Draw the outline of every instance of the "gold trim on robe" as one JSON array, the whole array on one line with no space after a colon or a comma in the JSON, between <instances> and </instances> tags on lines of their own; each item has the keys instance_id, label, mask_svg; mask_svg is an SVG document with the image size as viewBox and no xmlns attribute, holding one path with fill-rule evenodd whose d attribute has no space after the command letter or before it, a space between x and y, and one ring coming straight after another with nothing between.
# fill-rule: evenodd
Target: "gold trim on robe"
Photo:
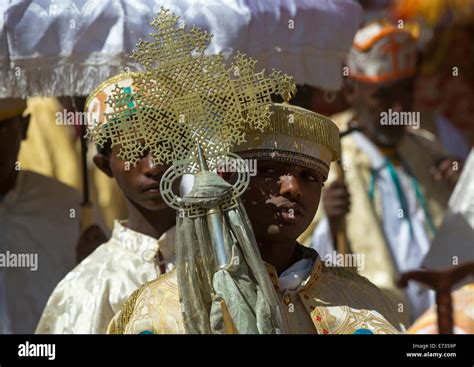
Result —
<instances>
[{"instance_id":1,"label":"gold trim on robe","mask_svg":"<svg viewBox=\"0 0 474 367\"><path fill-rule=\"evenodd\" d=\"M361 329L377 334L392 334L399 333L403 328L400 322L400 318L394 307L376 286L367 279L346 268L327 267L321 260L317 259L311 274L296 293L303 304L308 317L306 317L319 334L352 334ZM113 334L139 334L143 333L166 334L179 334L184 333L184 329L179 300L178 284L176 271L174 270L142 286L129 298L120 311L109 324L108 333ZM276 271L268 266L271 278L276 279ZM297 307L294 312L299 312Z\"/></svg>"}]
</instances>

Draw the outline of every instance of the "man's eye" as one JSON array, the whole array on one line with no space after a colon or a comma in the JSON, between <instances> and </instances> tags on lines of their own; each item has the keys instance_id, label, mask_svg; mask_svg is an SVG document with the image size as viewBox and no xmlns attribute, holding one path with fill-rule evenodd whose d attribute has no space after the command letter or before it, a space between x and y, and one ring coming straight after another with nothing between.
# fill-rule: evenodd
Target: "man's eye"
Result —
<instances>
[{"instance_id":1,"label":"man's eye","mask_svg":"<svg viewBox=\"0 0 474 367\"><path fill-rule=\"evenodd\" d=\"M319 182L321 181L319 177L315 175L311 174L304 174L304 178L309 181L312 182Z\"/></svg>"}]
</instances>

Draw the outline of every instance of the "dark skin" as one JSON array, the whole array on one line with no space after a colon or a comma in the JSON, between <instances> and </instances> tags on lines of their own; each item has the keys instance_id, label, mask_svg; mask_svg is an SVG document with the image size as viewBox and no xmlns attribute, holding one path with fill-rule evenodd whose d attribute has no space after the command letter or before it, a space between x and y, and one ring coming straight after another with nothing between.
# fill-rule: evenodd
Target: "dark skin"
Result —
<instances>
[{"instance_id":1,"label":"dark skin","mask_svg":"<svg viewBox=\"0 0 474 367\"><path fill-rule=\"evenodd\" d=\"M258 174L252 178L249 187L242 197L259 245L263 259L274 266L280 274L299 259L297 250L297 238L310 224L318 208L322 183L322 178L316 171L300 166L274 161L263 161L258 161ZM130 166L129 172L125 168L125 163L117 155L120 149L116 146L109 155L97 154L94 158L95 164L110 177L115 177L129 204L128 228L157 238L175 224L175 212L164 203L158 190L160 178L169 166L153 166L150 155L145 155L136 167Z\"/></svg>"},{"instance_id":2,"label":"dark skin","mask_svg":"<svg viewBox=\"0 0 474 367\"><path fill-rule=\"evenodd\" d=\"M413 102L414 78L408 78L389 83L367 83L356 81L351 81L346 85L345 92L346 99L353 107L355 111L355 124L361 129L363 134L370 139L373 143L381 148L395 149L407 131L405 126L389 125L380 124L381 113L390 109L394 112L407 112L414 111ZM350 211L350 195L346 183L335 181L325 191L323 197L323 203L333 238L334 238L340 227L343 219ZM453 163L455 159L451 157L444 157L434 161L431 170L433 177L436 181L445 181L453 187L456 183L462 170L462 162L459 162L459 169L455 171Z\"/></svg>"},{"instance_id":3,"label":"dark skin","mask_svg":"<svg viewBox=\"0 0 474 367\"><path fill-rule=\"evenodd\" d=\"M0 196L4 196L14 187L18 173L16 169L16 164L19 151L22 140L26 139L29 122L29 117L23 117L19 115L6 120L0 121L0 191Z\"/></svg>"},{"instance_id":4,"label":"dark skin","mask_svg":"<svg viewBox=\"0 0 474 367\"><path fill-rule=\"evenodd\" d=\"M251 177L249 188L245 192L242 197L243 202L253 227L263 260L273 265L279 274L300 259L297 250L297 239L310 224L316 213L319 203L322 185L322 176L314 170L298 165L270 160L258 160L257 165L258 171L256 176Z\"/></svg>"},{"instance_id":5,"label":"dark skin","mask_svg":"<svg viewBox=\"0 0 474 367\"><path fill-rule=\"evenodd\" d=\"M94 157L94 162L100 170L110 177L115 178L119 186L127 199L128 209L128 228L133 230L158 239L164 233L175 225L175 211L166 204L160 195L159 184L161 179L166 170L170 166L158 165L154 165L151 155L146 153L138 163L134 166L125 162L117 156L119 152L119 146L114 146L110 154L96 154Z\"/></svg>"},{"instance_id":6,"label":"dark skin","mask_svg":"<svg viewBox=\"0 0 474 367\"><path fill-rule=\"evenodd\" d=\"M404 126L390 125L383 125L380 123L381 113L390 109L394 112L400 112L413 111L413 100L414 78L409 78L390 83L373 83L355 82L348 85L345 91L346 98L353 107L355 111L357 124L368 138L377 145L381 147L395 148L406 133L406 129Z\"/></svg>"}]
</instances>

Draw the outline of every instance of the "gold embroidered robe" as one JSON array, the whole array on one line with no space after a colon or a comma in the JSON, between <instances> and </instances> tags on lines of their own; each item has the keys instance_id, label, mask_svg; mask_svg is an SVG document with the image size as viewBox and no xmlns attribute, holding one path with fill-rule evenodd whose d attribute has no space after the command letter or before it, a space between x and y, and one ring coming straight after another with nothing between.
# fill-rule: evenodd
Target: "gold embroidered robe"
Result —
<instances>
[{"instance_id":1,"label":"gold embroidered robe","mask_svg":"<svg viewBox=\"0 0 474 367\"><path fill-rule=\"evenodd\" d=\"M295 292L281 294L282 302L288 306L287 310L290 321L290 332L297 332L327 334L353 334L358 330L364 329L376 334L390 334L397 333L402 329L396 309L381 292L380 290L365 278L346 268L326 267L321 260L317 259L310 275ZM107 333L116 334L137 334L144 333L167 334L184 333L184 328L179 300L177 274L175 270L143 285L133 293L109 325ZM278 286L276 271L269 265L269 272L275 286Z\"/></svg>"}]
</instances>

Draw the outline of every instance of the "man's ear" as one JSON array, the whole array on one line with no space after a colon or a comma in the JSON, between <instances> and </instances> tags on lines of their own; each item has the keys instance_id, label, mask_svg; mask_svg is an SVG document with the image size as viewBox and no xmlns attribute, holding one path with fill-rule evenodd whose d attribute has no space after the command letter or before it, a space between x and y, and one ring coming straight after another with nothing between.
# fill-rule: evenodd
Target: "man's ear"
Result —
<instances>
[{"instance_id":1,"label":"man's ear","mask_svg":"<svg viewBox=\"0 0 474 367\"><path fill-rule=\"evenodd\" d=\"M93 160L96 166L104 173L109 177L114 177L112 171L110 167L110 156L98 153L94 155Z\"/></svg>"}]
</instances>

